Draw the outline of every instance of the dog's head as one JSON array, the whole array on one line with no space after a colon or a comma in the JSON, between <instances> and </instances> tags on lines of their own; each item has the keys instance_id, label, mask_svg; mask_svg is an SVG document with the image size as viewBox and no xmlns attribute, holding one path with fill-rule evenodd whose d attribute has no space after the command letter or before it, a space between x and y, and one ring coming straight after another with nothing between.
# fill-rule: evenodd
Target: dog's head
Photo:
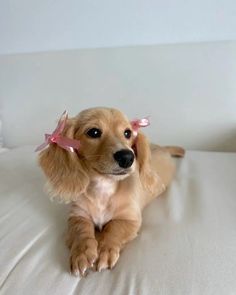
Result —
<instances>
[{"instance_id":1,"label":"dog's head","mask_svg":"<svg viewBox=\"0 0 236 295\"><path fill-rule=\"evenodd\" d=\"M80 113L76 119L74 138L79 139L81 143L81 146L79 151L79 155L84 161L90 169L93 169L100 174L105 175L119 179L128 175L134 171L135 167L135 156L132 147L133 141L134 139L130 122L122 113L117 110L113 109L96 108L94 109L86 110Z\"/></svg>"},{"instance_id":2,"label":"dog's head","mask_svg":"<svg viewBox=\"0 0 236 295\"><path fill-rule=\"evenodd\" d=\"M139 169L141 182L149 189L153 180L150 167L150 149L146 137L140 133L136 136L134 135L130 121L119 111L115 109L101 108L91 108L83 111L77 116L68 120L63 135L69 138L79 140L81 144L78 152L74 153L64 150L55 144L51 144L48 148L40 153L40 164L48 179L53 195L57 195L66 201L70 201L75 200L78 195L85 192L92 176L96 175L100 175L120 181L129 176L135 171L136 167Z\"/></svg>"}]
</instances>

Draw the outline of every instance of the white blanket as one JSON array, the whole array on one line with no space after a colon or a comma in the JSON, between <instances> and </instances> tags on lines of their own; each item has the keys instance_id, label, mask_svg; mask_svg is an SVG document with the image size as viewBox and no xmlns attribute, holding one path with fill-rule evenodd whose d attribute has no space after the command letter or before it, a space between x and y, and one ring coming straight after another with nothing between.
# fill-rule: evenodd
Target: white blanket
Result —
<instances>
[{"instance_id":1,"label":"white blanket","mask_svg":"<svg viewBox=\"0 0 236 295\"><path fill-rule=\"evenodd\" d=\"M138 294L151 295L158 294L179 295L203 294L226 295L236 294L236 154L200 152L188 152L185 158L178 160L178 166L176 178L168 192L154 201L144 210L142 228L138 237L125 248L116 267L112 271L108 270L98 273L90 273L87 277L82 279L69 275L68 252L64 242L68 207L64 205L51 202L43 191L44 178L36 163L36 156L33 151L33 147L23 147L0 154L0 293L10 295L25 295L78 294L82 295L95 294L109 295L114 294L134 295Z\"/></svg>"}]
</instances>

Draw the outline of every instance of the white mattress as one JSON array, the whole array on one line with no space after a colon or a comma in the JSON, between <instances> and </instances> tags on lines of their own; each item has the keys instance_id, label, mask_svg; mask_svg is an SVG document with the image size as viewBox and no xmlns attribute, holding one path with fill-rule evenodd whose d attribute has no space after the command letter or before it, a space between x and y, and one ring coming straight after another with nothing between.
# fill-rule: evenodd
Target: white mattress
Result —
<instances>
[{"instance_id":1,"label":"white mattress","mask_svg":"<svg viewBox=\"0 0 236 295\"><path fill-rule=\"evenodd\" d=\"M142 229L137 239L132 242L125 248L117 265L112 271L107 270L100 273L91 273L85 279L75 278L69 274L68 251L64 243L64 238L68 208L64 205L51 202L43 191L44 178L36 163L36 157L32 147L23 147L0 154L0 289L0 294L31 294L81 294L100 294L104 295L117 294L152 294L184 295L197 294L231 295L236 294L236 154L200 152L188 152L184 160L178 160L178 172L176 178L168 192L154 201L144 212Z\"/></svg>"}]
</instances>

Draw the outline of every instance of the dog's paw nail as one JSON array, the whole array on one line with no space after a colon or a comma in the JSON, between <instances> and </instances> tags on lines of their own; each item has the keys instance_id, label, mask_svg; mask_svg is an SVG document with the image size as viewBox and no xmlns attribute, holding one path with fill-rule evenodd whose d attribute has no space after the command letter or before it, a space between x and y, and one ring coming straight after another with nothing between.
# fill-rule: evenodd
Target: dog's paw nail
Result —
<instances>
[{"instance_id":1,"label":"dog's paw nail","mask_svg":"<svg viewBox=\"0 0 236 295\"><path fill-rule=\"evenodd\" d=\"M74 270L76 271L72 272L73 275L77 277L81 274L80 273L79 270Z\"/></svg>"},{"instance_id":2,"label":"dog's paw nail","mask_svg":"<svg viewBox=\"0 0 236 295\"><path fill-rule=\"evenodd\" d=\"M90 263L91 267L93 267L96 261L96 258L93 258Z\"/></svg>"},{"instance_id":3,"label":"dog's paw nail","mask_svg":"<svg viewBox=\"0 0 236 295\"><path fill-rule=\"evenodd\" d=\"M80 271L82 277L85 277L87 274L87 268L85 268L81 269L81 273Z\"/></svg>"},{"instance_id":4,"label":"dog's paw nail","mask_svg":"<svg viewBox=\"0 0 236 295\"><path fill-rule=\"evenodd\" d=\"M98 269L97 267L98 272L100 272L108 268L109 267L105 264L102 264L98 265Z\"/></svg>"}]
</instances>

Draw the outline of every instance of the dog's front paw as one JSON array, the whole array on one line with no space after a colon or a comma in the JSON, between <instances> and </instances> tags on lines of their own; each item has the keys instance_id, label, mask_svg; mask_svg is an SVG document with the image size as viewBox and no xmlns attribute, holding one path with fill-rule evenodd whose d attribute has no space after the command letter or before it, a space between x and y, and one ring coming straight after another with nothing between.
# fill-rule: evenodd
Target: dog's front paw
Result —
<instances>
[{"instance_id":1,"label":"dog's front paw","mask_svg":"<svg viewBox=\"0 0 236 295\"><path fill-rule=\"evenodd\" d=\"M97 269L99 272L103 270L108 268L111 269L115 266L119 258L120 254L120 248L119 246L109 245L105 245L99 248L99 256L97 262Z\"/></svg>"},{"instance_id":2,"label":"dog's front paw","mask_svg":"<svg viewBox=\"0 0 236 295\"><path fill-rule=\"evenodd\" d=\"M97 247L98 245L96 239L91 238L89 239L85 239L81 241L74 247L72 247L71 252L70 260L71 272L73 274L76 276L81 275L81 276L85 276L90 268L92 268L97 259L98 255Z\"/></svg>"}]
</instances>

